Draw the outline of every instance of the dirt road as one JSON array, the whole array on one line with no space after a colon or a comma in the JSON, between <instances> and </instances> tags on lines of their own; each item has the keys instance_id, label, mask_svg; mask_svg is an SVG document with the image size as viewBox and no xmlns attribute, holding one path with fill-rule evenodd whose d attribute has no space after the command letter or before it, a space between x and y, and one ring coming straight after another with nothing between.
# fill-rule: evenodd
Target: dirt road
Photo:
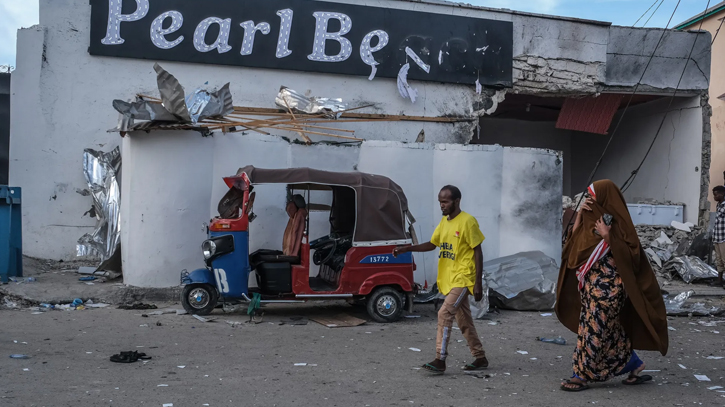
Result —
<instances>
[{"instance_id":1,"label":"dirt road","mask_svg":"<svg viewBox=\"0 0 725 407\"><path fill-rule=\"evenodd\" d=\"M480 378L463 374L459 368L471 358L460 331L453 336L448 374L433 378L415 369L434 357L436 319L431 304L417 307L418 318L387 325L369 322L359 327L330 329L311 321L301 326L279 325L279 321L295 316L309 317L346 312L365 319L363 311L346 305L293 307L283 306L268 307L262 324L246 324L247 316L241 312L226 315L217 309L213 315L215 322L203 323L187 315L140 316L146 311L128 311L109 308L78 311L53 311L35 315L29 310L0 310L0 406L203 406L585 406L718 406L725 405L725 393L708 387L725 386L725 359L706 359L710 356L725 356L725 324L706 326L700 324L714 319L671 318L671 348L668 357L646 351L642 355L655 382L640 386L623 386L617 381L593 386L592 390L571 394L559 391L560 380L570 375L574 336L561 326L554 315L543 316L539 313L502 312L476 323L492 365ZM147 363L120 364L109 362L110 354L136 349L153 357ZM534 341L536 336L563 336L570 344L562 346ZM21 360L8 358L12 354L27 354L31 359ZM695 374L708 376L710 382L697 381ZM182 308L177 304L164 304L159 307ZM225 321L240 322L236 327Z\"/></svg>"}]
</instances>

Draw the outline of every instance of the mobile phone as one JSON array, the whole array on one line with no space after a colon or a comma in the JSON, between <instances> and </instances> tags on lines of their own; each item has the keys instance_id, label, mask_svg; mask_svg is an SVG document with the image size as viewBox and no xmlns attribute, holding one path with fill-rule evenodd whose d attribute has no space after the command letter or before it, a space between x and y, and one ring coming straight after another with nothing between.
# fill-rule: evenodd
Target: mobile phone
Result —
<instances>
[{"instance_id":1,"label":"mobile phone","mask_svg":"<svg viewBox=\"0 0 725 407\"><path fill-rule=\"evenodd\" d=\"M603 219L604 223L608 226L611 226L613 221L613 216L610 214L605 214L603 215Z\"/></svg>"}]
</instances>

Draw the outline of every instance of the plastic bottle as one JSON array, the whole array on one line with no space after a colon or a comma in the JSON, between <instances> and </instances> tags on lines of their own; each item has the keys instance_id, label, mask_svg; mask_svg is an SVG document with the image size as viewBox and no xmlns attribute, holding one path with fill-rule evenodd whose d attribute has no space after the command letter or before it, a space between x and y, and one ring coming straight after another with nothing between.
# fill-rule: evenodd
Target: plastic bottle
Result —
<instances>
[{"instance_id":1,"label":"plastic bottle","mask_svg":"<svg viewBox=\"0 0 725 407\"><path fill-rule=\"evenodd\" d=\"M560 336L556 338L545 338L537 337L536 339L539 341L549 343L553 343L559 345L566 345L567 343L565 339Z\"/></svg>"}]
</instances>

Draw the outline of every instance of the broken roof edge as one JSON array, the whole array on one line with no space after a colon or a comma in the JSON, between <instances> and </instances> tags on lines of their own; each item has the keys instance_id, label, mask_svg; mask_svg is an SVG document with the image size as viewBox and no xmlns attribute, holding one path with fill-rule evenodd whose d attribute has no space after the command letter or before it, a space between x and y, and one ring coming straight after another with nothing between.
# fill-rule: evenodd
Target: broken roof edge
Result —
<instances>
[{"instance_id":1,"label":"broken roof edge","mask_svg":"<svg viewBox=\"0 0 725 407\"><path fill-rule=\"evenodd\" d=\"M478 6L467 3L450 1L448 0L391 0L393 1L424 4L439 6L447 6L467 9L484 11L529 17L533 17L564 21L588 24L609 27L613 23L604 21L584 19L579 18L544 14L520 11L503 8L495 8L482 6Z\"/></svg>"}]
</instances>

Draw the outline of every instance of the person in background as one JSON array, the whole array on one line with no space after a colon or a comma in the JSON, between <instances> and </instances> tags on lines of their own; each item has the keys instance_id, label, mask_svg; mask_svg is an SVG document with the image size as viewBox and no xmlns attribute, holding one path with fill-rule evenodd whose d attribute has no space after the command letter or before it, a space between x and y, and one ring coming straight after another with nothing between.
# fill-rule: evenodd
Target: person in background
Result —
<instances>
[{"instance_id":1,"label":"person in background","mask_svg":"<svg viewBox=\"0 0 725 407\"><path fill-rule=\"evenodd\" d=\"M588 382L602 382L620 375L629 374L622 384L637 385L653 380L650 375L640 375L646 366L633 349L656 350L665 356L668 349L668 330L665 306L658 282L641 245L621 191L611 180L596 181L588 189L588 198L577 215L574 226L563 249L555 309L560 322L578 335L577 346L573 358L573 376L560 385L563 391L580 391L589 389Z\"/></svg>"},{"instance_id":2,"label":"person in background","mask_svg":"<svg viewBox=\"0 0 725 407\"><path fill-rule=\"evenodd\" d=\"M725 186L717 186L713 188L713 193L714 199L717 203L715 221L713 233L713 241L716 258L716 265L718 273L718 281L712 284L725 288L723 285L723 274L725 270Z\"/></svg>"},{"instance_id":3,"label":"person in background","mask_svg":"<svg viewBox=\"0 0 725 407\"><path fill-rule=\"evenodd\" d=\"M470 308L469 297L472 293L477 302L483 298L483 257L481 245L485 238L480 229L478 223L474 217L460 209L461 193L457 187L448 185L442 188L438 196L443 217L434 232L430 242L418 245L397 247L393 252L394 257L409 252L428 252L440 247L437 282L438 290L447 297L439 311L435 360L422 366L424 371L436 374L443 374L446 369L446 360L454 319L465 338L475 361L464 366L463 370L472 371L486 369L489 363L475 327Z\"/></svg>"}]
</instances>

